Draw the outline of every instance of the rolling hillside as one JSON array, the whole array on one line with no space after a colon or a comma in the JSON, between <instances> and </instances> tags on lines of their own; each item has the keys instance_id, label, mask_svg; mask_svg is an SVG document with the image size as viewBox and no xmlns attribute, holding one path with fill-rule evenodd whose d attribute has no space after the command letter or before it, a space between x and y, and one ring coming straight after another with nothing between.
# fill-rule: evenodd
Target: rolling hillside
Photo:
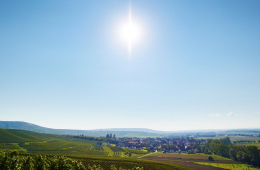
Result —
<instances>
[{"instance_id":1,"label":"rolling hillside","mask_svg":"<svg viewBox=\"0 0 260 170\"><path fill-rule=\"evenodd\" d=\"M155 133L145 132L140 131L140 129L136 130L138 131L133 131L136 129L127 129L127 131L124 130L120 131L120 129L113 131L115 130L105 130L107 129L99 130L79 130L59 129L54 129L42 127L37 125L25 122L13 121L0 121L0 128L11 129L16 129L32 131L42 133L56 134L63 135L77 135L82 134L85 136L98 136L98 137L102 136L106 136L106 134L110 134L110 133L114 134L118 137L157 137L164 136L164 134ZM153 131L156 132L160 132L158 131ZM153 132L152 129L151 132Z\"/></svg>"},{"instance_id":2,"label":"rolling hillside","mask_svg":"<svg viewBox=\"0 0 260 170\"><path fill-rule=\"evenodd\" d=\"M103 139L103 143L105 143L105 139L99 137L99 141L76 138L72 137L74 136L57 135L41 133L38 133L30 131L11 129L0 129L0 149L13 149L17 150L21 152L34 154L55 155L78 156L98 156L104 157L108 156L119 157L128 157L129 153L131 153L133 158L135 158L147 154L147 151L141 151L137 153L133 151L124 149L119 147L107 146L100 146L96 144Z\"/></svg>"}]
</instances>

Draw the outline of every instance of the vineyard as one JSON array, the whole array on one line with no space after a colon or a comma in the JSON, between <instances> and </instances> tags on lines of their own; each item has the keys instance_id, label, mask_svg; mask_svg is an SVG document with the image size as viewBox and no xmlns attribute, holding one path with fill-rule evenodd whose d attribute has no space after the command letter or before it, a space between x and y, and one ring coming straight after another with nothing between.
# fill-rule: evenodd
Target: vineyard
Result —
<instances>
[{"instance_id":1,"label":"vineyard","mask_svg":"<svg viewBox=\"0 0 260 170\"><path fill-rule=\"evenodd\" d=\"M114 152L110 149L111 148L107 146L103 146L104 152L107 153L107 156L114 156Z\"/></svg>"},{"instance_id":2,"label":"vineyard","mask_svg":"<svg viewBox=\"0 0 260 170\"><path fill-rule=\"evenodd\" d=\"M113 164L113 165L106 164L102 164L96 165L97 162L93 161L82 161L86 164L85 165L81 162L80 162L79 158L74 159L61 156L53 156L31 155L26 155L20 154L16 151L0 151L0 169L3 170L103 170L107 169L114 170L126 170ZM143 168L136 167L132 167L131 170L143 170Z\"/></svg>"},{"instance_id":3,"label":"vineyard","mask_svg":"<svg viewBox=\"0 0 260 170\"><path fill-rule=\"evenodd\" d=\"M40 141L42 139L49 138L54 136L56 135L43 134L39 134L34 132L19 130L14 130L0 129L0 143L18 143L25 142L36 141Z\"/></svg>"},{"instance_id":4,"label":"vineyard","mask_svg":"<svg viewBox=\"0 0 260 170\"><path fill-rule=\"evenodd\" d=\"M126 151L131 153L138 154L146 154L149 153L145 150L139 150L129 149L125 149Z\"/></svg>"},{"instance_id":5,"label":"vineyard","mask_svg":"<svg viewBox=\"0 0 260 170\"><path fill-rule=\"evenodd\" d=\"M97 145L97 141L84 139L76 138L70 136L56 135L44 134L27 131L20 130L6 129L0 129L0 149L14 149L22 153L26 153L48 155L56 155L79 156L99 156L128 157L137 158L148 153L145 151L139 151L131 149L124 149L119 147L111 146L103 146Z\"/></svg>"},{"instance_id":6,"label":"vineyard","mask_svg":"<svg viewBox=\"0 0 260 170\"><path fill-rule=\"evenodd\" d=\"M16 151L0 151L0 169L3 170L63 170L162 170L160 169L169 170L189 170L190 168L174 164L162 163L132 159L126 159L110 157L111 158L105 158L83 157L69 157L59 156L51 155L53 156L43 155L39 155L20 153Z\"/></svg>"}]
</instances>

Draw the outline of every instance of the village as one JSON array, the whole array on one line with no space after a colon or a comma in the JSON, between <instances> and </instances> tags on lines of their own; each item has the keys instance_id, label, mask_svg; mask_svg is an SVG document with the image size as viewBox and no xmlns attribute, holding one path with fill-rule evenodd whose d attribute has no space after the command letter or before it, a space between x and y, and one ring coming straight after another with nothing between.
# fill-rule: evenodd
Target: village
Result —
<instances>
[{"instance_id":1,"label":"village","mask_svg":"<svg viewBox=\"0 0 260 170\"><path fill-rule=\"evenodd\" d=\"M143 150L147 150L150 152L163 151L161 152L168 153L180 152L183 153L200 153L201 151L199 145L204 145L207 141L208 140L201 139L199 140L192 137L169 138L158 138L160 137L154 138L147 138L127 137L123 137L121 138L110 135L108 136L107 137L107 143L96 143L101 146L104 145L111 146L115 146L130 149Z\"/></svg>"}]
</instances>

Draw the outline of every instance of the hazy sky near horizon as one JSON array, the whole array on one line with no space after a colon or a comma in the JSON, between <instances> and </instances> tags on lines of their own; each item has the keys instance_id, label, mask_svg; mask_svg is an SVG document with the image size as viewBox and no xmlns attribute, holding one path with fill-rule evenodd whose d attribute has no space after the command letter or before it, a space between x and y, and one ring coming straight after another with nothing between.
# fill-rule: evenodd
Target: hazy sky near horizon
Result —
<instances>
[{"instance_id":1,"label":"hazy sky near horizon","mask_svg":"<svg viewBox=\"0 0 260 170\"><path fill-rule=\"evenodd\" d=\"M260 9L260 0L254 0L249 1L243 0L184 0L166 0L162 1L146 0L115 0L41 1L12 1L2 0L0 4L0 121L24 121L52 128L82 129L121 128L147 128L159 130L171 130L249 128L260 127ZM119 29L121 25L128 22L130 4L131 8L132 20L140 29L139 41L133 42L130 57L128 50L128 43L119 36Z\"/></svg>"}]
</instances>

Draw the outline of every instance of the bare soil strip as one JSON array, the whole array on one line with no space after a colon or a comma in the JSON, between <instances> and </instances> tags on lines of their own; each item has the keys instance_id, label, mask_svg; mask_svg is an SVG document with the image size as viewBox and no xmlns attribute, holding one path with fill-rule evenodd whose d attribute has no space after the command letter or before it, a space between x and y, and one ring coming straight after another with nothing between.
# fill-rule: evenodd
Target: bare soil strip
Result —
<instances>
[{"instance_id":1,"label":"bare soil strip","mask_svg":"<svg viewBox=\"0 0 260 170\"><path fill-rule=\"evenodd\" d=\"M151 153L144 155L140 157L137 158L140 158L153 154L157 152L158 151Z\"/></svg>"}]
</instances>

